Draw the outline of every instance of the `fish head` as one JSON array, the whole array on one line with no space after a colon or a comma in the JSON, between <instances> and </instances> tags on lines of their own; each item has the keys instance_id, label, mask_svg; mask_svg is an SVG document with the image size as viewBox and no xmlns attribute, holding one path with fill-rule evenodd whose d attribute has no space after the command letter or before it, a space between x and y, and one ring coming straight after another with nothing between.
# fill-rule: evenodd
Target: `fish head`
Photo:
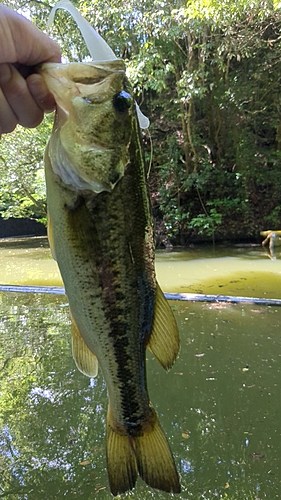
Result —
<instances>
[{"instance_id":1,"label":"fish head","mask_svg":"<svg viewBox=\"0 0 281 500\"><path fill-rule=\"evenodd\" d=\"M132 120L135 113L135 103L125 73L124 61L116 59L111 61L90 63L71 63L67 64L47 63L42 64L38 70L43 77L57 104L57 108L53 134L54 138L53 143L51 137L50 148L54 171L60 175L63 181L76 189L88 189L97 193L104 191L111 191L124 174L129 160L128 147L131 139L132 129Z\"/></svg>"}]
</instances>

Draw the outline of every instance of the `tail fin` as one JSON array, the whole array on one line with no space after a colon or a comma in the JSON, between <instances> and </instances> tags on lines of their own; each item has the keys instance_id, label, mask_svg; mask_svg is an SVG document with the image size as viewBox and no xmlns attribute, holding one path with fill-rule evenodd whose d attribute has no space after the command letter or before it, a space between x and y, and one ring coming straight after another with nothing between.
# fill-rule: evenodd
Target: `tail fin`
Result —
<instances>
[{"instance_id":1,"label":"tail fin","mask_svg":"<svg viewBox=\"0 0 281 500\"><path fill-rule=\"evenodd\" d=\"M136 437L131 437L124 432L119 433L111 418L110 411L107 417L107 465L110 488L113 495L120 494L134 488L138 473L145 482L150 486L157 489L171 493L180 493L180 486L179 479L172 454L167 440L161 427L155 411L151 408L151 422L145 426L140 436Z\"/></svg>"},{"instance_id":2,"label":"tail fin","mask_svg":"<svg viewBox=\"0 0 281 500\"><path fill-rule=\"evenodd\" d=\"M168 492L179 493L180 491L180 486L179 479L172 454L167 440L159 422L158 418L154 409L152 409L153 426L150 432L144 432L142 436L135 438L135 451L139 473L143 480L150 486L154 488Z\"/></svg>"},{"instance_id":3,"label":"tail fin","mask_svg":"<svg viewBox=\"0 0 281 500\"><path fill-rule=\"evenodd\" d=\"M111 422L110 413L110 409L108 409L106 428L106 443L107 465L108 476L111 492L115 496L123 493L134 488L138 473L136 459L130 437L124 433L125 434L120 434L114 430Z\"/></svg>"}]
</instances>

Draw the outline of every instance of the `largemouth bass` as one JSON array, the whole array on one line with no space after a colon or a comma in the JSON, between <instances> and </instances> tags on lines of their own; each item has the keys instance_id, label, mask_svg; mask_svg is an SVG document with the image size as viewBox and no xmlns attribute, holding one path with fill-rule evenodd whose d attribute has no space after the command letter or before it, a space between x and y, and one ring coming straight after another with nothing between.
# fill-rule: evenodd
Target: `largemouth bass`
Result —
<instances>
[{"instance_id":1,"label":"largemouth bass","mask_svg":"<svg viewBox=\"0 0 281 500\"><path fill-rule=\"evenodd\" d=\"M170 492L180 492L179 479L170 448L148 396L146 377L145 351L148 346L164 368L170 369L179 351L179 336L174 316L156 281L154 263L154 244L152 219L146 183L146 175L138 123L131 91L125 75L125 65L120 59L108 62L83 64L75 63L64 65L46 62L39 70L56 99L57 109L53 132L46 150L45 161L49 226L48 232L51 249L60 269L70 307L72 322L72 346L74 359L79 369L88 376L97 376L98 362L106 382L109 400L106 428L106 446L108 475L111 492L116 495L134 488L138 474L151 487Z\"/></svg>"}]
</instances>

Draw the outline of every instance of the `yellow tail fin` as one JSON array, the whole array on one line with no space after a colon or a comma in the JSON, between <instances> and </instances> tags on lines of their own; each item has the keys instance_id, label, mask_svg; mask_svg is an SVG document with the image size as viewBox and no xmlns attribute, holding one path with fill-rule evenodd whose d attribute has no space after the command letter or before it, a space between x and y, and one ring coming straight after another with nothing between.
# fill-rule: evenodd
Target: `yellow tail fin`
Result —
<instances>
[{"instance_id":1,"label":"yellow tail fin","mask_svg":"<svg viewBox=\"0 0 281 500\"><path fill-rule=\"evenodd\" d=\"M110 488L113 495L121 494L133 488L135 485L138 473L145 482L150 486L157 489L171 493L180 493L180 487L179 478L171 451L167 440L161 427L155 411L151 408L151 420L138 437L132 437L118 429L111 420L110 412L108 412L107 421L107 465Z\"/></svg>"},{"instance_id":2,"label":"yellow tail fin","mask_svg":"<svg viewBox=\"0 0 281 500\"><path fill-rule=\"evenodd\" d=\"M125 492L134 488L138 473L136 459L130 437L125 434L123 435L116 432L113 428L110 416L110 411L108 409L106 429L106 443L107 465L108 476L111 492L114 496Z\"/></svg>"}]
</instances>

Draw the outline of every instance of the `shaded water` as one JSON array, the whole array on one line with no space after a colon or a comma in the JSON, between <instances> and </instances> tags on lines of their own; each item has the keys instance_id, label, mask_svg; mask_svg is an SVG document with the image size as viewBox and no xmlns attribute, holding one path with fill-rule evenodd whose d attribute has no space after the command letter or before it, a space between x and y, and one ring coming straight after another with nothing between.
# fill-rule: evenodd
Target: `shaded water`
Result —
<instances>
[{"instance_id":1,"label":"shaded water","mask_svg":"<svg viewBox=\"0 0 281 500\"><path fill-rule=\"evenodd\" d=\"M148 381L150 396L170 442L181 477L183 491L177 498L190 499L272 499L280 497L281 455L280 411L281 309L222 304L185 304L177 302L172 304L180 330L182 347L179 358L168 375L148 353L147 359ZM65 297L14 293L0 295L1 319L0 354L0 495L12 500L91 499L110 500L105 460L104 426L107 403L106 389L101 375L96 379L88 379L76 370L70 351L68 309ZM139 479L136 490L126 496L137 500L153 498L160 499L171 498L166 494L152 490Z\"/></svg>"},{"instance_id":2,"label":"shaded water","mask_svg":"<svg viewBox=\"0 0 281 500\"><path fill-rule=\"evenodd\" d=\"M172 448L182 483L182 494L173 496L152 490L139 479L135 491L124 496L135 500L179 498L194 500L212 500L218 498L237 500L256 500L280 498L281 454L280 409L281 398L280 381L281 343L280 331L281 309L249 305L185 303L173 302L172 306L179 326L182 346L179 357L171 371L167 375L151 354L147 354L148 383L150 396ZM70 326L66 296L0 293L0 496L12 500L77 500L108 500L112 498L108 489L104 441L107 395L102 376L90 380L79 373L74 364L70 349ZM247 286L251 287L249 295L279 297L280 262L267 259L259 248L249 250L217 250L214 259L197 248L185 254L159 252L157 259L158 279L165 290L217 293L207 289L213 284L222 293L229 293L232 286L242 287L238 295L246 295ZM21 271L18 284L61 284L44 239L36 239L36 250L12 242L0 253L1 283L5 274L4 261L8 262L14 274L6 277L13 284ZM264 281L256 280L257 272L263 272ZM220 290L223 283L227 290ZM271 291L276 286L277 293Z\"/></svg>"}]
</instances>

